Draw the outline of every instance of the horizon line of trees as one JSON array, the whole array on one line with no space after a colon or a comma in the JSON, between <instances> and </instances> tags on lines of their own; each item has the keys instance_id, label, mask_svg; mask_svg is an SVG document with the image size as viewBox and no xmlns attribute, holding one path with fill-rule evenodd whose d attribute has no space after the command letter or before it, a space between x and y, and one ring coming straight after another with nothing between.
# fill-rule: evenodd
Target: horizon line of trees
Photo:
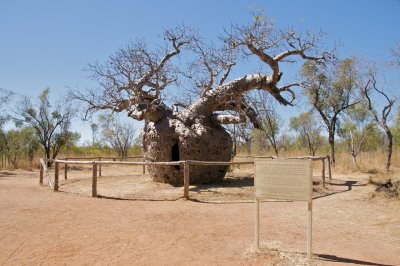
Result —
<instances>
[{"instance_id":1,"label":"horizon line of trees","mask_svg":"<svg viewBox=\"0 0 400 266\"><path fill-rule=\"evenodd\" d=\"M67 155L71 152L103 152L112 153L122 158L127 157L129 149L137 153L140 149L140 144L134 128L127 123L121 123L116 116L109 114L99 114L97 123L91 123L92 140L82 145L77 144L80 138L80 133L70 131L71 121L77 111L58 103L53 107L48 100L50 91L47 87L39 96L36 104L24 96L18 104L14 114L1 117L0 132L0 154L7 159L9 165L18 168L18 163L23 157L32 167L32 161L37 153L43 153L46 158L55 159L61 150ZM272 153L278 157L281 151L304 150L314 157L318 151L331 152L330 136L322 133L326 130L329 134L329 128L313 108L296 116L291 117L287 127L295 134L289 134L283 127L283 121L277 113L272 101L264 95L257 95L251 100L262 118L263 126L261 130L252 128L248 123L241 125L235 125L228 128L235 142L234 154L239 151L246 153ZM362 152L376 151L388 145L387 129L392 137L391 152L394 146L400 147L400 108L388 126L388 107L384 106L382 117L387 120L382 123L375 109L370 108L374 104L369 92L360 89L359 96L364 98L348 107L341 115L335 134L340 140L334 144L341 151L346 151L352 156L354 165L358 166L357 156ZM10 100L13 93L2 90L3 103ZM4 126L7 121L13 121L17 127L4 131ZM391 99L383 92L388 102L392 109L397 99ZM375 83L372 89L382 95ZM390 157L386 163L386 169L390 169ZM388 129L384 128L385 123ZM81 146L86 146L86 150Z\"/></svg>"}]
</instances>

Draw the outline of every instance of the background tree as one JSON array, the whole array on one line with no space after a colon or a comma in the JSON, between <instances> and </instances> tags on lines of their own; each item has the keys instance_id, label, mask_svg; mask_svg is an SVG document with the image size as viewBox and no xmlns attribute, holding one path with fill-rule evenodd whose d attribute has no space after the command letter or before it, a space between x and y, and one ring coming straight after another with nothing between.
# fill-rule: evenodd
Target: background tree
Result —
<instances>
[{"instance_id":1,"label":"background tree","mask_svg":"<svg viewBox=\"0 0 400 266\"><path fill-rule=\"evenodd\" d=\"M39 96L39 100L37 104L32 103L29 97L23 97L17 108L18 110L16 120L18 124L24 124L33 128L44 150L46 160L55 159L62 146L66 144L69 135L68 131L70 123L74 113L71 106L58 103L53 107L49 101L49 88L46 88ZM49 166L52 164L48 161Z\"/></svg>"},{"instance_id":2,"label":"background tree","mask_svg":"<svg viewBox=\"0 0 400 266\"><path fill-rule=\"evenodd\" d=\"M92 133L92 146L95 146L95 144L97 140L97 135L99 127L99 125L95 123L92 122L90 125Z\"/></svg>"},{"instance_id":3,"label":"background tree","mask_svg":"<svg viewBox=\"0 0 400 266\"><path fill-rule=\"evenodd\" d=\"M5 135L5 143L6 153L9 160L14 168L18 168L18 163L22 156L26 154L28 158L31 165L32 164L33 156L35 152L39 147L39 143L37 138L34 133L33 129L29 127L24 127L26 128L9 130Z\"/></svg>"},{"instance_id":4,"label":"background tree","mask_svg":"<svg viewBox=\"0 0 400 266\"><path fill-rule=\"evenodd\" d=\"M366 85L362 90L362 94L367 102L367 107L373 118L376 123L381 127L385 134L386 138L386 162L385 166L386 170L390 170L393 147L393 136L390 128L388 125L388 119L393 107L397 100L398 99L390 97L384 90L377 87L376 75L372 69L369 73L369 78ZM383 107L380 111L379 115L375 102L370 99L375 92L374 98L378 96L382 98L385 102Z\"/></svg>"},{"instance_id":5,"label":"background tree","mask_svg":"<svg viewBox=\"0 0 400 266\"><path fill-rule=\"evenodd\" d=\"M6 143L6 138L5 134L4 129L5 124L10 120L10 116L7 110L6 111L6 106L7 106L14 95L12 91L1 88L0 89L0 113L1 111L0 118L0 150L1 156L7 155L6 154L7 150Z\"/></svg>"},{"instance_id":6,"label":"background tree","mask_svg":"<svg viewBox=\"0 0 400 266\"><path fill-rule=\"evenodd\" d=\"M335 136L337 127L339 120L339 115L348 108L358 103L359 101L356 94L359 87L358 80L358 72L355 65L354 59L345 59L331 65L318 65L312 62L307 62L303 65L302 74L305 80L303 86L309 102L315 109L320 116L328 132L328 140L330 147L331 164L335 165Z\"/></svg>"},{"instance_id":7,"label":"background tree","mask_svg":"<svg viewBox=\"0 0 400 266\"><path fill-rule=\"evenodd\" d=\"M393 125L392 124L391 130L393 134L393 141L394 145L399 146L400 146L400 109L398 109Z\"/></svg>"},{"instance_id":8,"label":"background tree","mask_svg":"<svg viewBox=\"0 0 400 266\"><path fill-rule=\"evenodd\" d=\"M394 66L399 67L400 67L400 42L391 50L393 58L392 62Z\"/></svg>"},{"instance_id":9,"label":"background tree","mask_svg":"<svg viewBox=\"0 0 400 266\"><path fill-rule=\"evenodd\" d=\"M226 125L226 130L231 134L233 141L233 148L232 157L237 154L237 152L242 151L243 151L248 154L252 154L252 147L253 131L254 129L250 121L246 120L246 122L240 124Z\"/></svg>"},{"instance_id":10,"label":"background tree","mask_svg":"<svg viewBox=\"0 0 400 266\"><path fill-rule=\"evenodd\" d=\"M0 108L3 112L4 111L4 107L7 105L14 95L14 92L1 88L0 89ZM3 114L2 115L3 117Z\"/></svg>"},{"instance_id":11,"label":"background tree","mask_svg":"<svg viewBox=\"0 0 400 266\"><path fill-rule=\"evenodd\" d=\"M279 116L276 110L276 105L269 97L265 92L261 91L256 91L253 95L248 97L250 104L256 113L258 118L262 122L260 128L254 132L253 137L257 137L259 140L259 148L262 149L264 145L262 138L266 138L270 146L273 150L276 156L279 156L279 152L281 144L279 137L280 131L282 124Z\"/></svg>"},{"instance_id":12,"label":"background tree","mask_svg":"<svg viewBox=\"0 0 400 266\"><path fill-rule=\"evenodd\" d=\"M7 142L6 133L4 129L4 126L7 120L7 118L3 117L2 119L0 116L0 150L2 158L2 166L4 166L3 163L4 158L7 157L7 150L8 152L7 146Z\"/></svg>"},{"instance_id":13,"label":"background tree","mask_svg":"<svg viewBox=\"0 0 400 266\"><path fill-rule=\"evenodd\" d=\"M118 122L114 116L110 115L99 115L99 123L101 131L101 139L115 150L120 158L126 158L128 155L128 151L130 147L131 147L135 140L135 131L133 127L126 123L122 123Z\"/></svg>"},{"instance_id":14,"label":"background tree","mask_svg":"<svg viewBox=\"0 0 400 266\"><path fill-rule=\"evenodd\" d=\"M348 149L352 157L354 165L358 168L357 157L363 149L365 145L369 135L373 133L374 127L369 113L367 108L365 104L359 104L351 107L346 110L346 115L339 131L339 136L345 139L347 143Z\"/></svg>"},{"instance_id":15,"label":"background tree","mask_svg":"<svg viewBox=\"0 0 400 266\"><path fill-rule=\"evenodd\" d=\"M248 118L257 129L261 126L254 111L247 103L243 95L253 89L265 90L282 105L291 105L294 98L292 87L299 84L293 83L281 86L277 85L281 78L280 66L285 63L294 62L298 59L322 62L331 54L321 52L317 47L321 34L314 34L307 32L296 33L293 29L283 30L277 29L271 21L255 15L253 21L247 26L233 26L231 32L226 35L220 49L233 53L240 53L242 58L253 56L264 64L267 69L261 73L248 74L233 80L228 80L234 62L226 64L212 64L213 56L204 56L196 50L203 45L199 42L195 43L197 37L188 27L179 27L165 31L163 36L165 43L157 48L153 49L138 40L125 48L119 50L103 64L97 63L89 65L89 69L100 87L85 92L73 91L71 94L73 98L81 100L88 104L88 112L105 109L113 110L115 112L126 112L128 116L136 120L144 120L144 126L141 136L146 161L200 160L215 161L230 161L232 152L232 138L222 125L243 123ZM177 109L168 100L168 93L177 93L170 90L179 86L178 80L183 77L177 69L183 64L174 60L181 53L185 53L185 58L207 63L208 81L198 81L202 88L198 99ZM205 167L195 166L191 170L191 183L206 183L223 179L228 166ZM182 173L178 176L173 166L169 172L165 167L151 166L149 170L153 180L178 184L183 182Z\"/></svg>"},{"instance_id":16,"label":"background tree","mask_svg":"<svg viewBox=\"0 0 400 266\"><path fill-rule=\"evenodd\" d=\"M298 135L300 142L302 146L308 149L310 155L315 156L317 150L323 143L323 139L321 135L321 126L316 120L315 116L310 112L305 112L296 117L292 117L289 124L291 129L295 131Z\"/></svg>"}]
</instances>

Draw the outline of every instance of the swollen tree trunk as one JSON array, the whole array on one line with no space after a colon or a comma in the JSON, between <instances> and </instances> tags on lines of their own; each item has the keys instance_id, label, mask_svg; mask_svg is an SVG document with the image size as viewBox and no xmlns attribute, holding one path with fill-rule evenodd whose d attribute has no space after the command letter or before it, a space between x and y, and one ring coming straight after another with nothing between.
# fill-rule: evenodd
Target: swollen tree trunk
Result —
<instances>
[{"instance_id":1,"label":"swollen tree trunk","mask_svg":"<svg viewBox=\"0 0 400 266\"><path fill-rule=\"evenodd\" d=\"M230 161L232 149L232 140L230 134L226 132L222 126L198 121L190 121L183 119L179 116L172 116L156 122L150 122L145 125L143 129L142 136L143 149L145 154L145 160L154 162L173 161L195 160L206 161ZM190 183L202 183L217 182L223 179L228 168L227 166L190 166ZM183 184L183 167L177 166L150 166L149 171L151 176L154 181L165 182L176 185Z\"/></svg>"},{"instance_id":2,"label":"swollen tree trunk","mask_svg":"<svg viewBox=\"0 0 400 266\"><path fill-rule=\"evenodd\" d=\"M205 95L183 112L175 112L170 110L163 105L158 105L156 110L152 110L151 114L145 112L141 115L146 115L149 119L145 119L145 124L141 135L145 161L154 162L191 160L229 162L231 158L233 143L231 136L222 126L222 124L233 124L245 122L243 116L224 115L214 112L228 109L227 103L254 87L260 87L266 90L272 90L269 77L265 75L254 74L248 75L217 87L209 91ZM190 166L190 183L208 183L222 181L229 166ZM183 184L183 169L179 166L150 166L149 171L153 180L178 185ZM248 110L247 116L252 117L252 113Z\"/></svg>"}]
</instances>

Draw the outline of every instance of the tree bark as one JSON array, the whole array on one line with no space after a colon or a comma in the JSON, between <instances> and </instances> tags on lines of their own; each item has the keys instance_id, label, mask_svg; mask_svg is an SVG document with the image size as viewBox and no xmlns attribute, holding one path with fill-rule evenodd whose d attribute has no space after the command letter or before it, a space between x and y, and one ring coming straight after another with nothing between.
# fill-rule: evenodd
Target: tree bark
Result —
<instances>
[{"instance_id":1,"label":"tree bark","mask_svg":"<svg viewBox=\"0 0 400 266\"><path fill-rule=\"evenodd\" d=\"M357 158L356 160L357 156L356 154L351 154L352 156L353 163L355 167L358 167Z\"/></svg>"},{"instance_id":2,"label":"tree bark","mask_svg":"<svg viewBox=\"0 0 400 266\"><path fill-rule=\"evenodd\" d=\"M331 130L329 130L329 139L328 139L330 147L330 151L331 165L335 166L335 145L334 132Z\"/></svg>"},{"instance_id":3,"label":"tree bark","mask_svg":"<svg viewBox=\"0 0 400 266\"><path fill-rule=\"evenodd\" d=\"M145 161L152 162L193 160L214 161L230 161L231 157L233 143L230 134L220 125L214 125L210 122L206 123L200 119L197 121L193 121L178 115L178 116L166 118L156 122L147 122L142 132L142 138L143 148L145 155ZM227 166L217 166L213 167L205 166L192 166L190 172L190 184L217 182L223 179L228 168ZM149 170L152 180L160 182L166 182L175 185L179 185L183 184L183 170L178 166L149 166Z\"/></svg>"},{"instance_id":4,"label":"tree bark","mask_svg":"<svg viewBox=\"0 0 400 266\"><path fill-rule=\"evenodd\" d=\"M44 146L45 150L47 163L47 167L51 167L52 164L50 160L51 158L51 150L49 146L47 145Z\"/></svg>"},{"instance_id":5,"label":"tree bark","mask_svg":"<svg viewBox=\"0 0 400 266\"><path fill-rule=\"evenodd\" d=\"M389 129L386 125L385 130L385 131L387 138L386 150L387 154L385 168L386 166L386 170L390 170L391 162L392 153L393 145L393 137L390 128Z\"/></svg>"}]
</instances>

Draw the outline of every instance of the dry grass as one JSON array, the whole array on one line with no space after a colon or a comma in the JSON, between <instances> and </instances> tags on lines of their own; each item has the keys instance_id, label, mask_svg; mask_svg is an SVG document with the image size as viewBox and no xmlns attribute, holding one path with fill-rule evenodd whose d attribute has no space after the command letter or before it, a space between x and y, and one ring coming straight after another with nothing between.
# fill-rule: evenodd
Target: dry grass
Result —
<instances>
[{"instance_id":1,"label":"dry grass","mask_svg":"<svg viewBox=\"0 0 400 266\"><path fill-rule=\"evenodd\" d=\"M350 172L359 171L367 173L372 173L385 172L386 157L386 153L383 151L375 151L373 152L363 152L357 157L358 165L359 166L355 166L349 153L338 153L336 159L336 168L342 172ZM395 172L400 172L400 150L395 150L392 155L391 166L391 170Z\"/></svg>"},{"instance_id":2,"label":"dry grass","mask_svg":"<svg viewBox=\"0 0 400 266\"><path fill-rule=\"evenodd\" d=\"M382 149L377 151L369 152L363 152L358 155L357 160L358 166L354 165L351 155L347 152L336 152L336 164L334 168L335 172L346 173L360 172L367 173L372 173L385 172L386 157L386 153ZM391 162L392 162L391 171L399 173L400 171L400 149L394 149ZM289 157L304 156L308 155L307 151L303 150L291 150L289 151L284 151L280 152L280 157ZM266 156L275 155L271 153L265 152L263 153L252 154L255 156L261 155ZM320 152L315 155L318 156L324 156L328 154L328 152ZM242 155L249 155L244 153ZM239 158L242 160L244 158Z\"/></svg>"}]
</instances>

